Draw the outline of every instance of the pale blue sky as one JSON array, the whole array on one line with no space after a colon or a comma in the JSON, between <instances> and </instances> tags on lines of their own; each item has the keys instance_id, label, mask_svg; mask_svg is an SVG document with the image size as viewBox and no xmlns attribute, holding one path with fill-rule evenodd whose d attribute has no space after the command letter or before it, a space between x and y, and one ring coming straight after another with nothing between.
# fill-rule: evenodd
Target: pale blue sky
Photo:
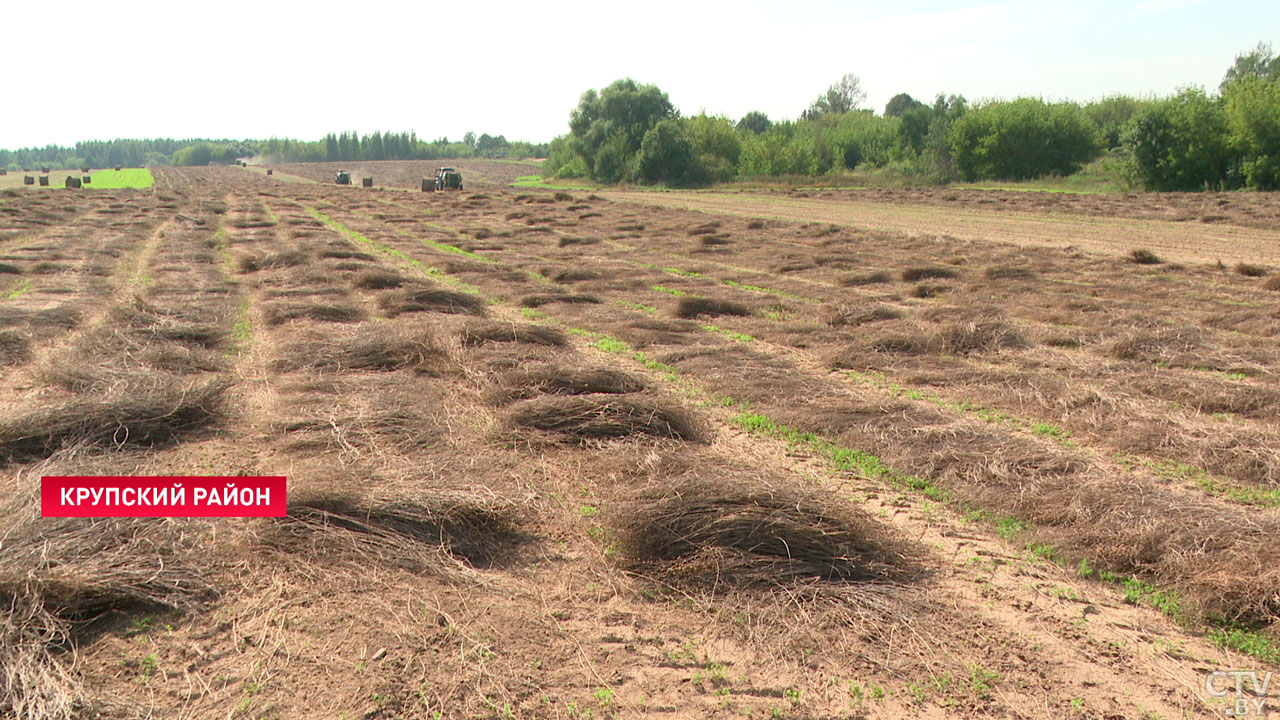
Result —
<instances>
[{"instance_id":1,"label":"pale blue sky","mask_svg":"<svg viewBox=\"0 0 1280 720\"><path fill-rule=\"evenodd\" d=\"M660 86L682 112L722 114L736 118L756 108L775 118L796 117L813 98L847 71L860 75L870 106L878 110L898 91L926 101L942 91L974 99L1028 95L1086 100L1116 93L1165 95L1186 84L1215 88L1235 56L1262 41L1280 42L1280 2L1191 0L919 2L650 2L644 3L564 2L463 3L326 0L306 4L238 0L165 2L59 0L55 2L9 2L4 9L6 78L1 90L0 148L122 137L318 138L328 131L416 130L421 138L459 137L468 130L542 142L567 131L567 116L582 92L625 76Z\"/></svg>"}]
</instances>

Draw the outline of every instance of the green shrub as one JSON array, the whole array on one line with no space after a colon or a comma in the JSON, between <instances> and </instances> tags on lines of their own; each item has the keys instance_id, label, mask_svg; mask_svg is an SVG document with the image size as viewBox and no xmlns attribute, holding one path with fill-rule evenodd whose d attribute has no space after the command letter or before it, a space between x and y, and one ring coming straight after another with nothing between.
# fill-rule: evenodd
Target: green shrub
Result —
<instances>
[{"instance_id":1,"label":"green shrub","mask_svg":"<svg viewBox=\"0 0 1280 720\"><path fill-rule=\"evenodd\" d=\"M818 162L811 142L803 137L797 137L794 123L777 123L769 131L757 136L745 136L742 143L738 169L740 174L746 176L771 176L792 174L801 175L815 175L818 170Z\"/></svg>"},{"instance_id":2,"label":"green shrub","mask_svg":"<svg viewBox=\"0 0 1280 720\"><path fill-rule=\"evenodd\" d=\"M966 180L991 179L1029 179L1052 175L1070 175L1099 154L1095 129L1078 106L1072 103L1049 104L1034 98L1021 98L1013 101L992 103L968 112L953 123L949 137L956 169Z\"/></svg>"},{"instance_id":3,"label":"green shrub","mask_svg":"<svg viewBox=\"0 0 1280 720\"><path fill-rule=\"evenodd\" d=\"M1251 188L1261 190L1280 190L1280 78L1269 78L1259 75L1246 75L1228 84L1224 90L1225 115L1231 145L1240 153L1242 171L1246 184Z\"/></svg>"},{"instance_id":4,"label":"green shrub","mask_svg":"<svg viewBox=\"0 0 1280 720\"><path fill-rule=\"evenodd\" d=\"M644 182L665 184L673 186L686 186L705 182L705 174L699 165L685 122L677 118L666 118L657 123L644 135L636 161L637 177Z\"/></svg>"},{"instance_id":5,"label":"green shrub","mask_svg":"<svg viewBox=\"0 0 1280 720\"><path fill-rule=\"evenodd\" d=\"M1138 112L1131 120L1122 138L1124 148L1130 153L1137 176L1146 189L1160 191L1217 189L1229 184L1229 174L1233 161L1233 154L1228 146L1226 116L1221 103L1208 97L1199 88L1188 88L1171 98L1160 101Z\"/></svg>"}]
</instances>

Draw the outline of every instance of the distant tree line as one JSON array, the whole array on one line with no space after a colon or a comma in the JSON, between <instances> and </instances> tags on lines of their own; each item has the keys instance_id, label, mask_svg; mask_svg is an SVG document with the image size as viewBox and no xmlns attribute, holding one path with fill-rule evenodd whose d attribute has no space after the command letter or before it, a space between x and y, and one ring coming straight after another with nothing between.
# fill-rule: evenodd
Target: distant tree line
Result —
<instances>
[{"instance_id":1,"label":"distant tree line","mask_svg":"<svg viewBox=\"0 0 1280 720\"><path fill-rule=\"evenodd\" d=\"M273 138L263 141L250 140L166 139L98 141L81 142L71 147L55 146L0 151L0 168L14 170L45 167L63 169L80 167L145 166L230 164L241 158L260 157L271 162L394 160L478 157L520 159L546 156L549 148L547 143L509 142L502 136L467 134L461 142L452 142L445 138L421 142L414 133L375 132L363 135L353 132L326 135L320 142Z\"/></svg>"},{"instance_id":2,"label":"distant tree line","mask_svg":"<svg viewBox=\"0 0 1280 720\"><path fill-rule=\"evenodd\" d=\"M461 141L452 142L443 137L432 141L420 141L414 133L375 132L371 134L360 135L354 132L343 132L338 134L330 133L318 142L311 142L274 138L259 144L258 153L271 161L282 162L433 159L477 157L504 159L521 159L547 156L548 145L523 142L509 142L502 136L481 135L477 137L469 131Z\"/></svg>"},{"instance_id":3,"label":"distant tree line","mask_svg":"<svg viewBox=\"0 0 1280 720\"><path fill-rule=\"evenodd\" d=\"M1114 171L1151 190L1280 189L1280 59L1261 43L1252 51L1238 56L1215 95L1191 87L1166 98L1110 97L1084 104L1028 98L970 103L960 95L938 95L930 105L903 93L891 98L881 115L860 106L866 100L857 75L846 75L816 98L797 120L771 121L763 112L752 112L737 120L716 116L682 117L659 88L624 78L599 91L587 90L570 116L570 132L551 141L543 173L546 177L588 177L596 181L691 186L762 176L812 176L861 170L889 170L926 181L1021 179L1069 175L1100 158Z\"/></svg>"},{"instance_id":4,"label":"distant tree line","mask_svg":"<svg viewBox=\"0 0 1280 720\"><path fill-rule=\"evenodd\" d=\"M87 166L99 168L116 166L149 167L177 164L174 159L190 158L193 152L204 158L202 163L191 162L186 164L206 164L211 161L231 163L236 158L254 154L253 143L241 141L193 139L187 140L159 139L119 139L108 141L84 141L69 147L54 145L38 148L24 148L16 150L0 150L0 168L11 170L46 167L65 169Z\"/></svg>"}]
</instances>

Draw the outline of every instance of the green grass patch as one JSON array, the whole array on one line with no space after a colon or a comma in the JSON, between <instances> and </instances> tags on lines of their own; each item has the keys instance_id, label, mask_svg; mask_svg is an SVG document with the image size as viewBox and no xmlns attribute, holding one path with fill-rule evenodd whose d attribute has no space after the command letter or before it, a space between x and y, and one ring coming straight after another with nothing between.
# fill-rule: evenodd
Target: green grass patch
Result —
<instances>
[{"instance_id":1,"label":"green grass patch","mask_svg":"<svg viewBox=\"0 0 1280 720\"><path fill-rule=\"evenodd\" d=\"M114 170L100 170L91 174L92 182L85 188L92 189L139 189L151 187L154 183L154 177L149 169L141 168L125 168L118 171Z\"/></svg>"},{"instance_id":2,"label":"green grass patch","mask_svg":"<svg viewBox=\"0 0 1280 720\"><path fill-rule=\"evenodd\" d=\"M549 182L544 180L538 175L525 175L517 177L514 181L509 184L513 187L532 188L537 188L553 190L573 190L584 191L597 189L597 186L580 184L569 184L553 181Z\"/></svg>"},{"instance_id":3,"label":"green grass patch","mask_svg":"<svg viewBox=\"0 0 1280 720\"><path fill-rule=\"evenodd\" d=\"M253 343L253 326L250 312L251 304L250 300L247 296L242 301L238 309L237 314L230 333L230 343L226 355L231 356L241 356L251 348Z\"/></svg>"},{"instance_id":4,"label":"green grass patch","mask_svg":"<svg viewBox=\"0 0 1280 720\"><path fill-rule=\"evenodd\" d=\"M679 276L686 277L713 280L729 287L755 292L775 295L805 302L819 303L819 300L786 291L763 287L750 284L746 284L731 280L721 280L696 272L684 270L676 267L662 267L662 271ZM673 292L661 286L654 286L654 289L660 289L665 292Z\"/></svg>"},{"instance_id":5,"label":"green grass patch","mask_svg":"<svg viewBox=\"0 0 1280 720\"><path fill-rule=\"evenodd\" d=\"M450 244L416 236L409 232L399 228L393 228L397 234L417 241L427 246L442 252L459 255L487 263L493 263L497 261ZM409 259L405 255L376 242L341 224L330 220L325 224L334 223L330 226L337 229L362 242L376 248L380 248L403 259ZM434 223L423 221L425 225L456 235L457 230ZM356 211L348 211L355 215L374 222L379 221L370 215ZM432 274L442 278L443 273L433 268Z\"/></svg>"},{"instance_id":6,"label":"green grass patch","mask_svg":"<svg viewBox=\"0 0 1280 720\"><path fill-rule=\"evenodd\" d=\"M858 449L846 447L813 433L779 423L765 415L750 411L744 411L728 419L730 423L752 434L780 440L795 447L802 448L828 460L834 470L857 473L865 478L884 481L899 487L915 490L935 501L948 502L950 497L948 492L928 479L901 473L894 470L874 455Z\"/></svg>"},{"instance_id":7,"label":"green grass patch","mask_svg":"<svg viewBox=\"0 0 1280 720\"><path fill-rule=\"evenodd\" d=\"M844 371L845 376L861 385L885 390L894 396L926 402L939 408L970 415L992 424L1003 424L1044 437L1051 439L1064 446L1073 446L1069 431L1053 423L1035 423L1009 415L1000 410L979 405L966 399L948 400L937 394L920 390L891 381L882 372L876 371L866 372Z\"/></svg>"},{"instance_id":8,"label":"green grass patch","mask_svg":"<svg viewBox=\"0 0 1280 720\"><path fill-rule=\"evenodd\" d=\"M370 239L361 233L327 216L314 208L306 207L306 211L326 226L344 235L359 244L396 259L417 271L430 276L453 286L475 292L475 288L455 278L449 277L439 269L428 265L384 244Z\"/></svg>"},{"instance_id":9,"label":"green grass patch","mask_svg":"<svg viewBox=\"0 0 1280 720\"><path fill-rule=\"evenodd\" d=\"M1026 524L1020 520L1014 517L1005 517L996 521L996 532L999 537L1006 540L1011 540L1015 538L1026 530Z\"/></svg>"},{"instance_id":10,"label":"green grass patch","mask_svg":"<svg viewBox=\"0 0 1280 720\"><path fill-rule=\"evenodd\" d=\"M670 288L660 285L653 285L650 289L660 292L672 295L677 297L681 297L690 295L684 291L678 289Z\"/></svg>"},{"instance_id":11,"label":"green grass patch","mask_svg":"<svg viewBox=\"0 0 1280 720\"><path fill-rule=\"evenodd\" d=\"M716 333L735 341L745 343L753 342L757 339L753 336L748 334L729 331L712 324L702 325L703 330Z\"/></svg>"},{"instance_id":12,"label":"green grass patch","mask_svg":"<svg viewBox=\"0 0 1280 720\"><path fill-rule=\"evenodd\" d=\"M32 283L30 279L24 279L17 283L4 294L5 299L10 300L20 297L30 291L32 287Z\"/></svg>"},{"instance_id":13,"label":"green grass patch","mask_svg":"<svg viewBox=\"0 0 1280 720\"><path fill-rule=\"evenodd\" d=\"M689 277L699 278L704 277L701 273L694 272L672 267L664 267L662 271L674 274Z\"/></svg>"},{"instance_id":14,"label":"green grass patch","mask_svg":"<svg viewBox=\"0 0 1280 720\"><path fill-rule=\"evenodd\" d=\"M1031 430L1034 434L1056 440L1064 444L1070 436L1070 432L1053 423L1036 423L1031 425Z\"/></svg>"},{"instance_id":15,"label":"green grass patch","mask_svg":"<svg viewBox=\"0 0 1280 720\"><path fill-rule=\"evenodd\" d=\"M658 312L658 308L650 305L624 300L615 300L616 304L631 309L638 310L650 314L655 314Z\"/></svg>"},{"instance_id":16,"label":"green grass patch","mask_svg":"<svg viewBox=\"0 0 1280 720\"><path fill-rule=\"evenodd\" d=\"M1224 498L1241 504L1259 507L1270 508L1280 507L1280 490L1236 485L1230 484L1201 471L1199 476L1195 481L1196 486L1208 494Z\"/></svg>"},{"instance_id":17,"label":"green grass patch","mask_svg":"<svg viewBox=\"0 0 1280 720\"><path fill-rule=\"evenodd\" d=\"M1280 664L1280 644L1275 639L1265 632L1249 628L1233 627L1211 628L1208 633L1209 639L1220 647L1233 650L1266 662L1274 664Z\"/></svg>"},{"instance_id":18,"label":"green grass patch","mask_svg":"<svg viewBox=\"0 0 1280 720\"><path fill-rule=\"evenodd\" d=\"M782 290L741 283L731 280L722 280L721 282L727 286L759 293L770 294L810 303L818 303L822 301L816 299Z\"/></svg>"},{"instance_id":19,"label":"green grass patch","mask_svg":"<svg viewBox=\"0 0 1280 720\"><path fill-rule=\"evenodd\" d=\"M584 334L596 338L592 346L604 352L628 356L649 370L663 374L668 381L677 381L677 374L673 366L651 359L641 351L635 350L627 343L611 336L584 331L580 333L575 333L571 330L571 334Z\"/></svg>"}]
</instances>

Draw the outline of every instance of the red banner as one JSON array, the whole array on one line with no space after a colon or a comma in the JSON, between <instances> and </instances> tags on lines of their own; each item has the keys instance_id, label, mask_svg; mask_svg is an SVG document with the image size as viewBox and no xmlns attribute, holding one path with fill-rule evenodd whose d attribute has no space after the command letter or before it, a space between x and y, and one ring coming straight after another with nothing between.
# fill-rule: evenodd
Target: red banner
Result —
<instances>
[{"instance_id":1,"label":"red banner","mask_svg":"<svg viewBox=\"0 0 1280 720\"><path fill-rule=\"evenodd\" d=\"M41 505L43 517L283 517L287 513L285 476L44 476L41 481Z\"/></svg>"}]
</instances>

